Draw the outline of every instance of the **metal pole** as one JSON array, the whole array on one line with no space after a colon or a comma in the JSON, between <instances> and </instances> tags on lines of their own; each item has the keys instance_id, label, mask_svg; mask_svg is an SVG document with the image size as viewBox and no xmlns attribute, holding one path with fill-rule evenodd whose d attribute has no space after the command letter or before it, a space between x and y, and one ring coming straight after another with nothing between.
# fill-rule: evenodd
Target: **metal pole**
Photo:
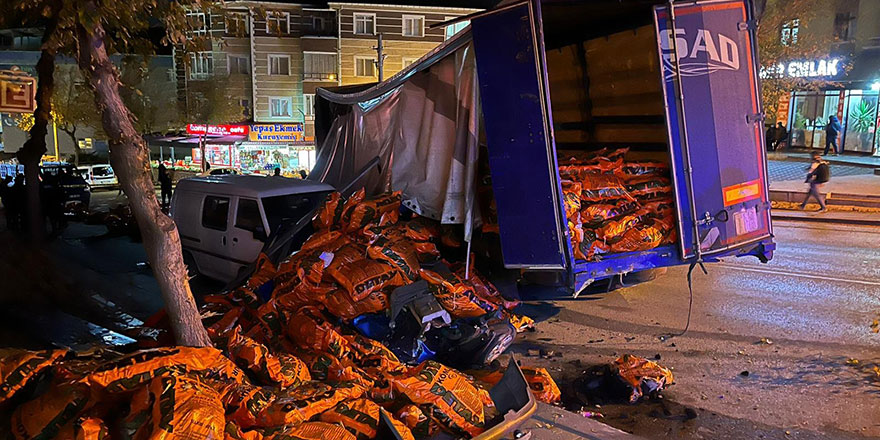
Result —
<instances>
[{"instance_id":1,"label":"metal pole","mask_svg":"<svg viewBox=\"0 0 880 440\"><path fill-rule=\"evenodd\" d=\"M672 61L674 68L674 78L677 88L678 97L677 102L678 106L681 138L688 194L690 201L693 205L691 211L693 226L694 241L693 246L694 253L697 262L702 262L702 252L699 231L699 224L698 215L696 208L693 185L693 173L689 149L686 118L684 104L684 97L676 39L676 35L675 14L673 0L669 0L668 5L669 16L671 31L670 37L672 50Z\"/></svg>"},{"instance_id":2,"label":"metal pole","mask_svg":"<svg viewBox=\"0 0 880 440\"><path fill-rule=\"evenodd\" d=\"M61 162L59 154L59 150L57 134L57 122L53 120L53 132L54 148L56 161L60 163Z\"/></svg>"},{"instance_id":3,"label":"metal pole","mask_svg":"<svg viewBox=\"0 0 880 440\"><path fill-rule=\"evenodd\" d=\"M376 48L377 54L377 59L376 63L378 71L378 78L379 82L382 82L384 78L384 56L383 49L384 51L383 42L383 38L381 32L378 35L378 43Z\"/></svg>"}]
</instances>

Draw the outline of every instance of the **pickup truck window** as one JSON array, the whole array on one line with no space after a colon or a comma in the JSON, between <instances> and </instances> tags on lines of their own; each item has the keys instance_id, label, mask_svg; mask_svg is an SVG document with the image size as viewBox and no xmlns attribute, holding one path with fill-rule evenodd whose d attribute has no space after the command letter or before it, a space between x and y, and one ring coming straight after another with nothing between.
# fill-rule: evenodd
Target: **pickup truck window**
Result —
<instances>
[{"instance_id":1,"label":"pickup truck window","mask_svg":"<svg viewBox=\"0 0 880 440\"><path fill-rule=\"evenodd\" d=\"M257 201L253 199L243 199L239 199L236 215L235 227L244 230L253 232L257 230L257 228L263 226L262 219L259 211L259 207Z\"/></svg>"},{"instance_id":2,"label":"pickup truck window","mask_svg":"<svg viewBox=\"0 0 880 440\"><path fill-rule=\"evenodd\" d=\"M223 231L227 230L227 223L229 207L229 198L213 196L206 196L203 207L202 218L202 225L207 228Z\"/></svg>"},{"instance_id":3,"label":"pickup truck window","mask_svg":"<svg viewBox=\"0 0 880 440\"><path fill-rule=\"evenodd\" d=\"M281 196L267 197L262 199L263 208L265 213L271 230L275 230L276 227L286 221L297 221L310 212L319 202L324 200L325 193L309 193L305 194L292 194Z\"/></svg>"}]
</instances>

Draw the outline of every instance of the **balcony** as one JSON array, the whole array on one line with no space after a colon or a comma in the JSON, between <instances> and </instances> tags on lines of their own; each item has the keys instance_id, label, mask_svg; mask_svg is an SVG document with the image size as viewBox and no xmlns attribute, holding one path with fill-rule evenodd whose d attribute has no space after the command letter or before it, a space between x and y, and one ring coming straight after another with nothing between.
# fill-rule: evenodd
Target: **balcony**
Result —
<instances>
[{"instance_id":1,"label":"balcony","mask_svg":"<svg viewBox=\"0 0 880 440\"><path fill-rule=\"evenodd\" d=\"M303 72L303 81L313 81L332 82L337 80L337 76L335 72Z\"/></svg>"},{"instance_id":2,"label":"balcony","mask_svg":"<svg viewBox=\"0 0 880 440\"><path fill-rule=\"evenodd\" d=\"M309 26L303 28L302 35L305 37L324 37L335 38L337 35L337 28L330 28L326 27L320 28L307 27Z\"/></svg>"}]
</instances>

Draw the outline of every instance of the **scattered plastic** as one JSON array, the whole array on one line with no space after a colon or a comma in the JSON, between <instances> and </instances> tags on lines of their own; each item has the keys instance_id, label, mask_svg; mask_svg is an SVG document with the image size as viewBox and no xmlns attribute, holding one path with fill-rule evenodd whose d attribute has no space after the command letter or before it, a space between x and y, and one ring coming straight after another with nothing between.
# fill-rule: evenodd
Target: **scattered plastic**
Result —
<instances>
[{"instance_id":1,"label":"scattered plastic","mask_svg":"<svg viewBox=\"0 0 880 440\"><path fill-rule=\"evenodd\" d=\"M763 337L755 344L760 345L772 345L773 343L773 341L769 338Z\"/></svg>"},{"instance_id":2,"label":"scattered plastic","mask_svg":"<svg viewBox=\"0 0 880 440\"><path fill-rule=\"evenodd\" d=\"M603 414L599 412L589 411L583 411L580 413L583 417L588 418L604 418Z\"/></svg>"}]
</instances>

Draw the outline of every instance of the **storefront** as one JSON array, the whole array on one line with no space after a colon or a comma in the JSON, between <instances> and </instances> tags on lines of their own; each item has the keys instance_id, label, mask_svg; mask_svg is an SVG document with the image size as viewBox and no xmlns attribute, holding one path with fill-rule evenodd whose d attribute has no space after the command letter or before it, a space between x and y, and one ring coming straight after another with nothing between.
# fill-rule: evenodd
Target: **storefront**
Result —
<instances>
[{"instance_id":1,"label":"storefront","mask_svg":"<svg viewBox=\"0 0 880 440\"><path fill-rule=\"evenodd\" d=\"M230 168L244 174L260 174L267 175L273 173L275 168L280 168L285 176L299 175L300 170L308 172L313 168L316 156L314 143L304 139L303 124L211 125L188 124L187 135L158 137L148 139L152 152L152 159L164 162L179 169L200 170L202 161L202 143L204 143L204 153L205 159L212 169Z\"/></svg>"},{"instance_id":2,"label":"storefront","mask_svg":"<svg viewBox=\"0 0 880 440\"><path fill-rule=\"evenodd\" d=\"M293 175L302 170L308 172L313 168L315 161L315 148L313 142L307 142L304 138L303 124L298 123L293 124L256 124L251 126L247 141L241 142L238 146L238 155L241 170L253 173L264 174L273 172L275 168L280 168L284 175Z\"/></svg>"},{"instance_id":3,"label":"storefront","mask_svg":"<svg viewBox=\"0 0 880 440\"><path fill-rule=\"evenodd\" d=\"M851 63L846 65L843 60L836 58L806 62L792 62L785 65L781 64L769 74L801 78L807 81L820 81L824 87L815 87L811 90L796 91L780 100L777 122L782 122L789 131L789 146L824 150L826 141L826 127L832 115L837 116L841 124L842 130L838 139L838 147L844 152L880 156L880 138L877 134L880 98L880 71L877 67L880 60L880 54L865 50Z\"/></svg>"}]
</instances>

